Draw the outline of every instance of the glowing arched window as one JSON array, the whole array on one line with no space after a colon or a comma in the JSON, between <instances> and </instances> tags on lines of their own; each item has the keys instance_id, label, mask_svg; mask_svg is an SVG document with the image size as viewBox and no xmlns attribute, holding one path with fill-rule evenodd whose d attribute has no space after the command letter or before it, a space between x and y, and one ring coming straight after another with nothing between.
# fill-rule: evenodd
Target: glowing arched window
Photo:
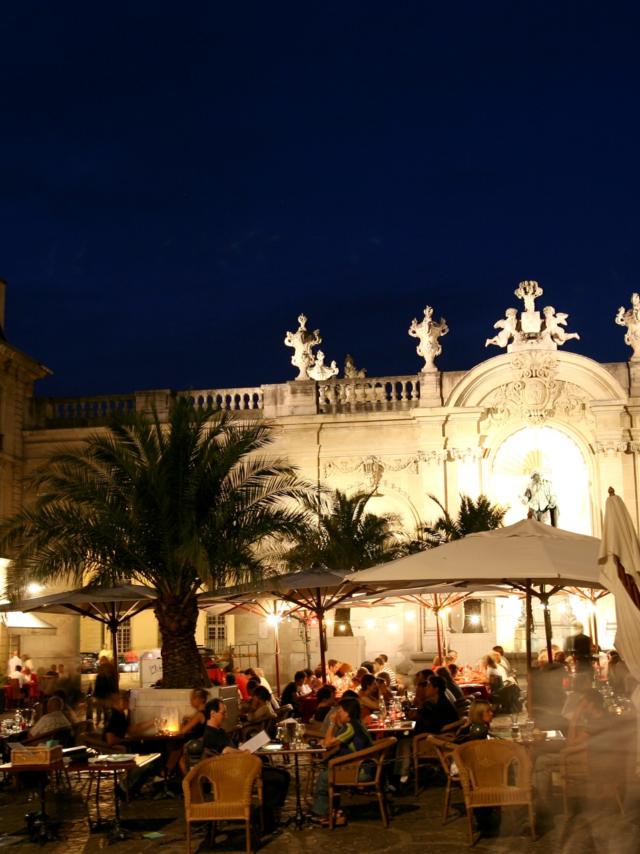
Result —
<instances>
[{"instance_id":1,"label":"glowing arched window","mask_svg":"<svg viewBox=\"0 0 640 854\"><path fill-rule=\"evenodd\" d=\"M510 436L502 443L494 458L489 492L491 499L509 507L504 524L511 524L526 517L528 509L523 497L533 470L537 471L550 481L559 509L559 527L578 533L592 534L589 475L586 462L577 444L564 432L548 426L522 428Z\"/></svg>"}]
</instances>

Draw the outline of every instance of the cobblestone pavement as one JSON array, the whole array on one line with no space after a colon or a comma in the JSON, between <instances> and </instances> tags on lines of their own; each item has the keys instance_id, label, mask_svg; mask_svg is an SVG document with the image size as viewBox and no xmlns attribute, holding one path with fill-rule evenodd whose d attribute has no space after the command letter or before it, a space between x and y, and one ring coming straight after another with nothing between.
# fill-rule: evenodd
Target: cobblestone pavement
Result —
<instances>
[{"instance_id":1,"label":"cobblestone pavement","mask_svg":"<svg viewBox=\"0 0 640 854\"><path fill-rule=\"evenodd\" d=\"M260 851L314 852L330 846L338 846L341 854L402 851L447 854L468 850L466 820L460 811L443 827L441 819L444 788L433 784L416 798L412 795L392 798L393 818L389 830L383 829L375 806L364 800L345 800L344 805L349 820L348 826L331 831L312 826L301 832L286 828L263 840ZM637 854L640 850L640 791L628 792L624 816L618 813L614 804L606 799L568 820L558 813L540 824L540 838L534 842L529 835L525 815L517 810L505 810L496 837L479 839L473 851L497 854L556 854L602 854ZM52 818L60 821L59 840L46 843L44 849L30 842L24 830L24 813L37 809L37 801L31 800L28 793L4 789L0 795L0 849L15 849L26 853L44 850L52 854L83 854L109 848L107 833L90 834L87 820L88 812L95 810L95 802L87 803L85 790L74 780L72 793L65 789L49 794L48 809ZM145 797L122 808L123 825L131 832L131 839L112 845L111 851L142 852L158 850L172 854L186 851L182 799ZM203 835L195 835L193 851L244 852L244 833L230 829L217 837L213 849ZM101 797L104 817L112 815L113 806L108 786ZM143 834L149 832L162 835L150 839Z\"/></svg>"}]
</instances>

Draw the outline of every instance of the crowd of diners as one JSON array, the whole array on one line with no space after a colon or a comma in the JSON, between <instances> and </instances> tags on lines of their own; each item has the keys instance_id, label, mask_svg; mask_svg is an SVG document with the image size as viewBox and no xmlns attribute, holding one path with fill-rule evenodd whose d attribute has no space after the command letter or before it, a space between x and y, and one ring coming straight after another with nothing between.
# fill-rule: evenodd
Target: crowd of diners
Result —
<instances>
[{"instance_id":1,"label":"crowd of diners","mask_svg":"<svg viewBox=\"0 0 640 854\"><path fill-rule=\"evenodd\" d=\"M497 645L473 667L459 667L455 650L434 659L430 668L422 669L411 677L398 677L385 654L357 666L331 659L327 663L327 678L323 682L319 668L296 671L278 698L260 668L221 667L211 661L207 670L213 684L237 687L240 723L230 731L225 725L227 709L222 698L210 699L207 689L194 687L190 696L191 711L183 720L177 737L170 740L161 760L129 776L127 798L137 797L148 784L177 796L181 790L180 781L191 767L210 756L236 754L240 744L262 729L275 739L277 719L284 716L300 719L304 707L313 709L306 723L305 738L326 750L314 782L313 817L321 824L328 824L327 760L333 756L351 754L370 746L388 712L414 722L412 734L430 733L437 736L445 733L453 744L490 737L494 712L519 711L521 699L516 675L503 649ZM534 717L540 729L559 729L567 736L567 749L581 748L587 740L597 738L610 725L600 692L590 686L594 672L588 656L581 658L579 637L577 654L573 649L570 673L565 652L553 647L554 660L548 663L546 651L540 653L534 679ZM130 750L133 741L154 726L154 720L130 722L127 692L117 690L113 664L104 657L100 662L93 692L92 722L96 729L82 740L109 750ZM41 716L29 730L30 742L54 736L70 744L78 721L62 690L49 696ZM266 833L277 827L291 781L287 769L265 760L263 766ZM396 751L385 770L385 786L390 793L404 790L411 774L411 737L399 738ZM609 655L608 681L617 693L634 690L628 672L615 651ZM551 772L543 760L536 768L536 784L544 800L549 794ZM478 694L465 697L464 689L480 686L486 689L484 699ZM339 811L334 820L338 826L347 822L345 814ZM365 763L361 771L362 779L372 772ZM148 750L157 749L151 740Z\"/></svg>"}]
</instances>

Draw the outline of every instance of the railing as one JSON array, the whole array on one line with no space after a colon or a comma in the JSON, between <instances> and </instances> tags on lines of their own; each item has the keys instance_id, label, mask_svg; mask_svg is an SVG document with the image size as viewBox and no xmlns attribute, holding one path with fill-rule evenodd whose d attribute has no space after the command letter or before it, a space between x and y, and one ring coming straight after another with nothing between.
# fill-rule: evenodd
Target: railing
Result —
<instances>
[{"instance_id":1,"label":"railing","mask_svg":"<svg viewBox=\"0 0 640 854\"><path fill-rule=\"evenodd\" d=\"M136 410L136 402L135 395L112 395L70 398L37 398L33 399L32 418L32 427L71 427L96 426L108 423L113 417L130 413Z\"/></svg>"},{"instance_id":2,"label":"railing","mask_svg":"<svg viewBox=\"0 0 640 854\"><path fill-rule=\"evenodd\" d=\"M420 398L420 383L416 375L360 379L336 379L318 383L318 409L319 413L397 409L418 406Z\"/></svg>"},{"instance_id":3,"label":"railing","mask_svg":"<svg viewBox=\"0 0 640 854\"><path fill-rule=\"evenodd\" d=\"M244 388L221 389L180 392L178 396L190 399L195 407L202 409L234 411L254 411L263 409L263 391L261 387L248 387Z\"/></svg>"}]
</instances>

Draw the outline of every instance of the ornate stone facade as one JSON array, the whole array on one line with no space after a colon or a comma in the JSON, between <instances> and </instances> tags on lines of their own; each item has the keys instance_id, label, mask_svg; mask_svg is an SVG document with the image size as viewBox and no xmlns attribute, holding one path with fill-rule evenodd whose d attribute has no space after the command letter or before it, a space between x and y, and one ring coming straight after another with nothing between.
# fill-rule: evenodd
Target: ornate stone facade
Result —
<instances>
[{"instance_id":1,"label":"ornate stone facade","mask_svg":"<svg viewBox=\"0 0 640 854\"><path fill-rule=\"evenodd\" d=\"M410 528L420 521L431 521L440 513L428 496L435 495L452 513L457 510L460 494L487 494L492 500L509 505L509 522L527 515L521 497L534 467L552 480L558 498L561 526L598 535L601 529L601 509L610 485L623 497L636 522L640 514L640 372L636 362L604 364L557 347L570 337L564 331L565 314L534 309L541 287L530 282L520 285L526 308L511 327L505 323L492 343L509 349L465 371L439 373L433 364L442 331L431 340L423 372L400 376L369 377L348 360L344 379L312 349L322 342L318 331L308 332L303 314L296 332L286 334L299 375L293 381L251 387L172 392L166 389L120 395L66 399L33 398L34 384L47 370L0 340L2 447L0 455L2 514L16 509L22 501L23 477L53 450L78 443L116 411L155 409L164 418L174 394L188 396L198 408L234 410L241 419L269 419L276 427L275 454L288 457L307 479L346 490L367 489L372 493L371 510L399 514ZM623 312L616 321L627 327L631 347L632 318ZM313 366L323 369L317 380L313 379Z\"/></svg>"}]
</instances>

